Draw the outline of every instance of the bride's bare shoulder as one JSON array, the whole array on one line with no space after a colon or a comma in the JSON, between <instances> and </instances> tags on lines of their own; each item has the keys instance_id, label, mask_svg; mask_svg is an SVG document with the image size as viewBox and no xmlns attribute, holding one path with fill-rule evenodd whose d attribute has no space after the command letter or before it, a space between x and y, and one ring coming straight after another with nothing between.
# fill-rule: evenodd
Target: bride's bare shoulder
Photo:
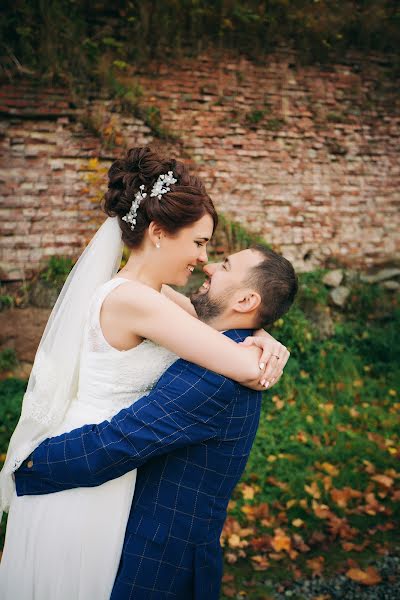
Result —
<instances>
[{"instance_id":1,"label":"bride's bare shoulder","mask_svg":"<svg viewBox=\"0 0 400 600\"><path fill-rule=\"evenodd\" d=\"M105 299L103 305L104 309L127 311L136 310L145 311L155 306L159 303L163 303L166 299L160 292L139 281L131 280L126 280L109 293Z\"/></svg>"}]
</instances>

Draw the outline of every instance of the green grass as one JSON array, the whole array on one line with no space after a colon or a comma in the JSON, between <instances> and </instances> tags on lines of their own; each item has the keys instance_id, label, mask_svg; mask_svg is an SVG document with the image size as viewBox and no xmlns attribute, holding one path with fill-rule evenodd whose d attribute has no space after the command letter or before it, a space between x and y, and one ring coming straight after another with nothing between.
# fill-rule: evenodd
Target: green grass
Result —
<instances>
[{"instance_id":1,"label":"green grass","mask_svg":"<svg viewBox=\"0 0 400 600\"><path fill-rule=\"evenodd\" d=\"M377 286L356 285L345 312L337 317L334 337L322 342L302 311L300 303L276 325L273 334L289 346L291 357L280 384L264 394L259 430L242 480L235 490L228 514L232 522L255 531L238 536L249 543L242 548L241 558L236 547L237 539L229 543L232 527L227 524L224 534L227 578L224 598L241 592L243 597L256 600L261 592L272 593L278 582L293 580L296 573L313 574L306 560L316 556L324 556L324 572L347 571L349 558L364 566L384 548L390 549L399 537L399 443L400 421L399 417L400 349L399 337L400 315L398 300ZM326 303L326 291L320 283L323 272L301 276L300 300L314 298L315 303ZM271 543L280 528L296 555L284 550L276 552ZM254 571L251 558L254 554L268 560L270 566L261 571ZM264 505L268 512L252 520L250 512ZM340 501L349 488L356 496L340 507ZM325 505L330 518L320 518L320 505ZM246 500L243 494L251 487L255 497ZM336 522L344 527L335 535L331 529ZM299 550L298 535L310 549ZM265 540L263 549L253 543L255 538ZM372 478L384 475L387 487ZM271 589L263 583L266 579L273 582ZM300 518L300 528L292 522Z\"/></svg>"}]
</instances>

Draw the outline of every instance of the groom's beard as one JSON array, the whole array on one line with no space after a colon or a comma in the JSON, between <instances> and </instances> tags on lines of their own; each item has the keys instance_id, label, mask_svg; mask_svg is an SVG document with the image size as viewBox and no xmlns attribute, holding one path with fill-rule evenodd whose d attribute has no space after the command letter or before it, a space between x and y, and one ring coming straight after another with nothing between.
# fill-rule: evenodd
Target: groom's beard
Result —
<instances>
[{"instance_id":1,"label":"groom's beard","mask_svg":"<svg viewBox=\"0 0 400 600\"><path fill-rule=\"evenodd\" d=\"M229 299L234 288L228 290L218 298L212 299L209 294L209 291L202 293L196 292L191 294L190 297L191 302L195 309L197 315L200 320L207 323L220 316L227 308L229 303Z\"/></svg>"}]
</instances>

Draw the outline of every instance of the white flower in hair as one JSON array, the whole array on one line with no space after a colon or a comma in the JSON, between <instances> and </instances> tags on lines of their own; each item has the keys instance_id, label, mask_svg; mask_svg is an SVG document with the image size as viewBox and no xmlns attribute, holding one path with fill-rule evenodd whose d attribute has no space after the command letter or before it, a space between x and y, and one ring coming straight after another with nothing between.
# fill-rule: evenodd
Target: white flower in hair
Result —
<instances>
[{"instance_id":1,"label":"white flower in hair","mask_svg":"<svg viewBox=\"0 0 400 600\"><path fill-rule=\"evenodd\" d=\"M141 185L132 202L131 207L129 211L126 215L122 217L122 220L130 224L131 231L132 229L133 231L136 224L137 211L142 200L148 195L144 192L145 186Z\"/></svg>"},{"instance_id":2,"label":"white flower in hair","mask_svg":"<svg viewBox=\"0 0 400 600\"><path fill-rule=\"evenodd\" d=\"M158 197L158 199L161 199L162 195L170 191L170 186L178 181L174 178L173 171L168 171L168 174L161 174L158 178L153 187L150 194L151 197Z\"/></svg>"}]
</instances>

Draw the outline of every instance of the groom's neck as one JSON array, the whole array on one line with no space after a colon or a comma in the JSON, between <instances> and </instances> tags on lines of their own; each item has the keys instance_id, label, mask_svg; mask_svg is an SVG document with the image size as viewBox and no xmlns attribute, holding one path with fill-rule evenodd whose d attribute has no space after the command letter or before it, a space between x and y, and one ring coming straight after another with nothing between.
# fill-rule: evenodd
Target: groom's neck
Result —
<instances>
[{"instance_id":1,"label":"groom's neck","mask_svg":"<svg viewBox=\"0 0 400 600\"><path fill-rule=\"evenodd\" d=\"M229 315L222 315L209 319L200 319L211 327L219 331L225 331L235 329L241 329L245 328L246 329L251 328L251 326L247 324L240 323L239 320L233 318Z\"/></svg>"}]
</instances>

